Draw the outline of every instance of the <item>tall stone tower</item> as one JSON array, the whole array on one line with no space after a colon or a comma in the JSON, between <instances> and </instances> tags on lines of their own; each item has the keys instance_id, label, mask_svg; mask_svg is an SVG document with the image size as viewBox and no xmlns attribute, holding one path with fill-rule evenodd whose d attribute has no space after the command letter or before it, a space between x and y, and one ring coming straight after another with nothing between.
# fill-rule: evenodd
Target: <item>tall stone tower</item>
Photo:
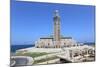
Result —
<instances>
[{"instance_id":1,"label":"tall stone tower","mask_svg":"<svg viewBox=\"0 0 100 67\"><path fill-rule=\"evenodd\" d=\"M55 10L53 19L54 21L54 45L59 46L60 44L60 20L59 11L57 10Z\"/></svg>"}]
</instances>

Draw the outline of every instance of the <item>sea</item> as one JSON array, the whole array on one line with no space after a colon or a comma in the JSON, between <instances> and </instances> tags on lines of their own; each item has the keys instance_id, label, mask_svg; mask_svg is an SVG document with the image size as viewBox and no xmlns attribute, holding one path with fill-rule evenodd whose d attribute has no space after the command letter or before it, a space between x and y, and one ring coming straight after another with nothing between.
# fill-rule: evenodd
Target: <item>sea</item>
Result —
<instances>
[{"instance_id":1,"label":"sea","mask_svg":"<svg viewBox=\"0 0 100 67\"><path fill-rule=\"evenodd\" d=\"M12 53L16 52L16 50L27 48L32 47L34 47L34 45L27 44L29 45L11 45L10 48L11 46L11 51ZM95 45L95 43L91 42L93 43L89 42L85 42L84 44L83 42L83 46L85 44L86 45L90 45L88 46Z\"/></svg>"},{"instance_id":2,"label":"sea","mask_svg":"<svg viewBox=\"0 0 100 67\"><path fill-rule=\"evenodd\" d=\"M27 48L32 47L34 47L34 45L11 45L10 48L11 46L11 50L9 50L13 53L17 51L16 50Z\"/></svg>"}]
</instances>

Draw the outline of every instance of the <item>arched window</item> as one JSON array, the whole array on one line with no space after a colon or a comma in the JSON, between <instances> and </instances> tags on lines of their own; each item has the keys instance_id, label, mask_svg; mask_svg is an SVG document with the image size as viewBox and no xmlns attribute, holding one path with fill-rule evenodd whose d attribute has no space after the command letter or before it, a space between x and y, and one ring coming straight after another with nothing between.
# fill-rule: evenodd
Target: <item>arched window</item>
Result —
<instances>
[{"instance_id":1,"label":"arched window","mask_svg":"<svg viewBox=\"0 0 100 67\"><path fill-rule=\"evenodd\" d=\"M39 46L36 47L39 48Z\"/></svg>"},{"instance_id":2,"label":"arched window","mask_svg":"<svg viewBox=\"0 0 100 67\"><path fill-rule=\"evenodd\" d=\"M50 44L51 43L48 43L48 47Z\"/></svg>"}]
</instances>

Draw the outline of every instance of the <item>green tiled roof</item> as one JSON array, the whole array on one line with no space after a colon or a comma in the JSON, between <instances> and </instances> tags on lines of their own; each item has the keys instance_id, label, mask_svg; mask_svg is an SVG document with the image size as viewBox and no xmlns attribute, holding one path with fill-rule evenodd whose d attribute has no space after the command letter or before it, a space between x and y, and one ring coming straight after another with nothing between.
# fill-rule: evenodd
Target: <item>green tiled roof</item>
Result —
<instances>
[{"instance_id":1,"label":"green tiled roof","mask_svg":"<svg viewBox=\"0 0 100 67\"><path fill-rule=\"evenodd\" d=\"M42 39L53 39L53 37L41 37L43 38L39 38ZM61 37L61 39L72 39L72 37Z\"/></svg>"}]
</instances>

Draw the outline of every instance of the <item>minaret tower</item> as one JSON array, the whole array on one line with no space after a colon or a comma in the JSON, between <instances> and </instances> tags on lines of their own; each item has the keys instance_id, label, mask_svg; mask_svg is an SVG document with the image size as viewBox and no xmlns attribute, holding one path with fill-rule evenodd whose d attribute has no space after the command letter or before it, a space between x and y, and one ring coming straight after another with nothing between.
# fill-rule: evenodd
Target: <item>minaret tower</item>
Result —
<instances>
[{"instance_id":1,"label":"minaret tower","mask_svg":"<svg viewBox=\"0 0 100 67\"><path fill-rule=\"evenodd\" d=\"M60 20L59 11L57 10L55 10L54 15L54 19L53 17L54 23L54 45L59 46L60 46Z\"/></svg>"}]
</instances>

